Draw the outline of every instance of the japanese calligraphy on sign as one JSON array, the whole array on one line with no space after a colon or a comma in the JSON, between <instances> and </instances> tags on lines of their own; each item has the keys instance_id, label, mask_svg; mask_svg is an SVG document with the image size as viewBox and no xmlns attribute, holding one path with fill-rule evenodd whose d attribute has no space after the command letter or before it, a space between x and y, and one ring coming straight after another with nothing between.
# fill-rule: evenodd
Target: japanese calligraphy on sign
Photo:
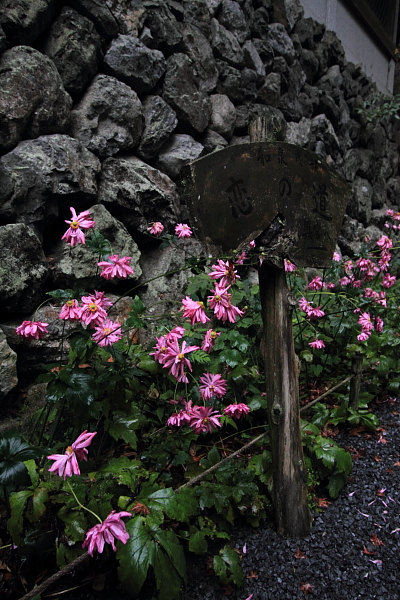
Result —
<instances>
[{"instance_id":1,"label":"japanese calligraphy on sign","mask_svg":"<svg viewBox=\"0 0 400 600\"><path fill-rule=\"evenodd\" d=\"M346 182L316 154L297 146L280 142L256 142L231 147L196 160L186 167L183 175L186 199L195 233L207 245L219 248L224 252L238 249L264 232L278 214L284 219L285 249L286 257L299 266L325 267L330 265L347 203L348 191Z\"/></svg>"}]
</instances>

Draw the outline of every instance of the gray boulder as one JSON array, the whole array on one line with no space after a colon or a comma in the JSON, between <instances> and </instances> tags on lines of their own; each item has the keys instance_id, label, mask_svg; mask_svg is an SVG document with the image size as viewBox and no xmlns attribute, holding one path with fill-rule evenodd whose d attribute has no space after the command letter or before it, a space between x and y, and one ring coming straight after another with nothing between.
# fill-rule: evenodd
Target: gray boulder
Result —
<instances>
[{"instance_id":1,"label":"gray boulder","mask_svg":"<svg viewBox=\"0 0 400 600\"><path fill-rule=\"evenodd\" d=\"M94 201L97 191L96 177L100 169L100 163L97 157L83 147L79 141L63 134L55 134L21 142L16 148L0 159L0 222L22 222L32 226L40 237L45 227L59 219L60 206L69 207L71 202L76 208Z\"/></svg>"},{"instance_id":2,"label":"gray boulder","mask_svg":"<svg viewBox=\"0 0 400 600\"><path fill-rule=\"evenodd\" d=\"M163 47L173 47L180 43L181 39L180 25L172 12L169 8L168 3L163 0L144 0L143 3L146 9L144 25L150 29L155 45ZM180 17L182 17L182 9L177 2L170 4L171 8L176 6Z\"/></svg>"},{"instance_id":3,"label":"gray boulder","mask_svg":"<svg viewBox=\"0 0 400 600\"><path fill-rule=\"evenodd\" d=\"M338 138L331 123L325 115L318 115L311 119L311 131L310 129L311 136L316 142L320 141L324 142L327 152L331 154L337 152L340 146Z\"/></svg>"},{"instance_id":4,"label":"gray boulder","mask_svg":"<svg viewBox=\"0 0 400 600\"><path fill-rule=\"evenodd\" d=\"M286 61L290 66L296 58L296 53L291 39L287 33L284 26L279 23L273 23L269 25L267 33L266 40L276 56L281 56L285 58Z\"/></svg>"},{"instance_id":5,"label":"gray boulder","mask_svg":"<svg viewBox=\"0 0 400 600\"><path fill-rule=\"evenodd\" d=\"M53 288L88 289L109 289L119 284L121 280L117 278L109 280L99 277L97 265L99 258L85 245L80 244L72 249L61 240L50 250L53 261L53 266L50 273L50 280ZM130 264L135 273L129 279L138 279L141 274L141 268L139 264L140 252L137 245L123 224L113 217L103 205L94 205L89 209L92 217L95 222L95 231L101 233L111 244L113 254L132 257Z\"/></svg>"},{"instance_id":6,"label":"gray boulder","mask_svg":"<svg viewBox=\"0 0 400 600\"><path fill-rule=\"evenodd\" d=\"M142 0L95 0L95 1L107 6L117 23L119 33L124 34L129 34L137 37L143 26L146 14L146 9Z\"/></svg>"},{"instance_id":7,"label":"gray boulder","mask_svg":"<svg viewBox=\"0 0 400 600\"><path fill-rule=\"evenodd\" d=\"M235 35L220 24L218 20L214 18L211 23L211 44L216 57L225 61L233 67L236 68L242 68L244 65L244 56L243 51Z\"/></svg>"},{"instance_id":8,"label":"gray boulder","mask_svg":"<svg viewBox=\"0 0 400 600\"><path fill-rule=\"evenodd\" d=\"M212 106L212 110L210 122L210 128L221 135L229 141L232 136L236 120L236 108L226 95L218 94L210 96Z\"/></svg>"},{"instance_id":9,"label":"gray boulder","mask_svg":"<svg viewBox=\"0 0 400 600\"><path fill-rule=\"evenodd\" d=\"M54 0L5 0L1 3L0 18L0 24L9 42L13 45L31 45L36 39L50 24L55 15L54 4Z\"/></svg>"},{"instance_id":10,"label":"gray boulder","mask_svg":"<svg viewBox=\"0 0 400 600\"><path fill-rule=\"evenodd\" d=\"M139 233L145 233L150 222L161 221L167 229L172 231L179 218L180 201L176 186L167 175L151 167L136 157L125 157L120 159L112 158L106 159L102 165L102 170L100 175L98 199L118 220L122 221L130 233L135 236Z\"/></svg>"},{"instance_id":11,"label":"gray boulder","mask_svg":"<svg viewBox=\"0 0 400 600\"><path fill-rule=\"evenodd\" d=\"M59 16L52 24L43 44L43 52L52 59L58 70L66 90L74 97L80 94L95 75L103 55L101 46L102 38L97 32L92 21L68 7L64 7Z\"/></svg>"},{"instance_id":12,"label":"gray boulder","mask_svg":"<svg viewBox=\"0 0 400 600\"><path fill-rule=\"evenodd\" d=\"M144 98L142 105L144 118L144 127L137 153L144 161L148 160L154 157L163 144L174 130L178 124L178 120L176 114L166 102L159 96L148 96Z\"/></svg>"},{"instance_id":13,"label":"gray boulder","mask_svg":"<svg viewBox=\"0 0 400 600\"><path fill-rule=\"evenodd\" d=\"M72 100L65 90L59 74L53 63L50 59L34 49L26 46L17 46L5 52L0 58L0 153L9 152L23 137L33 137L58 132L64 132L67 128L69 122Z\"/></svg>"},{"instance_id":14,"label":"gray boulder","mask_svg":"<svg viewBox=\"0 0 400 600\"><path fill-rule=\"evenodd\" d=\"M171 136L164 146L162 147L157 160L157 167L173 179L177 178L182 167L200 156L204 149L203 145L196 141L192 136L185 134L177 134Z\"/></svg>"},{"instance_id":15,"label":"gray boulder","mask_svg":"<svg viewBox=\"0 0 400 600\"><path fill-rule=\"evenodd\" d=\"M30 228L22 223L17 224L11 224L0 227L0 300L3 318L14 314L23 313L28 313L36 308L40 301L44 284L48 275L48 265L39 240Z\"/></svg>"},{"instance_id":16,"label":"gray boulder","mask_svg":"<svg viewBox=\"0 0 400 600\"><path fill-rule=\"evenodd\" d=\"M218 79L218 72L210 43L205 36L195 24L189 23L184 23L182 27L182 48L184 52L193 62L200 79L200 88L206 92L210 92L214 90Z\"/></svg>"},{"instance_id":17,"label":"gray boulder","mask_svg":"<svg viewBox=\"0 0 400 600\"><path fill-rule=\"evenodd\" d=\"M299 54L299 61L304 72L306 77L306 81L310 84L312 84L316 78L319 70L319 63L318 59L315 55L313 50L310 50L306 48L302 48Z\"/></svg>"},{"instance_id":18,"label":"gray boulder","mask_svg":"<svg viewBox=\"0 0 400 600\"><path fill-rule=\"evenodd\" d=\"M304 14L304 9L301 4L299 0L284 0L284 5L285 9L286 17L290 30L294 30L293 29L298 21L303 18Z\"/></svg>"},{"instance_id":19,"label":"gray boulder","mask_svg":"<svg viewBox=\"0 0 400 600\"><path fill-rule=\"evenodd\" d=\"M207 0L196 0L196 3L191 0L182 0L183 10L183 18L184 26L186 24L194 26L199 29L206 38L210 37L210 33L211 15L208 4Z\"/></svg>"},{"instance_id":20,"label":"gray boulder","mask_svg":"<svg viewBox=\"0 0 400 600\"><path fill-rule=\"evenodd\" d=\"M8 345L6 336L0 327L0 401L18 384L17 369L17 355Z\"/></svg>"},{"instance_id":21,"label":"gray boulder","mask_svg":"<svg viewBox=\"0 0 400 600\"><path fill-rule=\"evenodd\" d=\"M204 131L208 125L211 113L211 103L209 98L202 90L200 84L200 80L195 69L194 64L185 54L178 53L169 57L167 61L167 69L165 74L163 90L163 96L166 102L176 111L178 117L186 127L191 127L199 132Z\"/></svg>"},{"instance_id":22,"label":"gray boulder","mask_svg":"<svg viewBox=\"0 0 400 600\"><path fill-rule=\"evenodd\" d=\"M268 127L268 133L270 133L274 140L283 141L285 137L287 126L285 119L281 111L274 107L260 104L245 104L236 107L237 118L234 132L236 136L242 136L248 133L249 122L255 118L261 116L267 119Z\"/></svg>"},{"instance_id":23,"label":"gray boulder","mask_svg":"<svg viewBox=\"0 0 400 600\"><path fill-rule=\"evenodd\" d=\"M310 142L311 134L311 119L307 119L303 117L299 122L288 122L287 125L285 140L288 143L303 147L307 147Z\"/></svg>"},{"instance_id":24,"label":"gray boulder","mask_svg":"<svg viewBox=\"0 0 400 600\"><path fill-rule=\"evenodd\" d=\"M228 144L227 140L219 134L211 129L207 129L201 140L203 146L206 153L210 153L225 148Z\"/></svg>"},{"instance_id":25,"label":"gray boulder","mask_svg":"<svg viewBox=\"0 0 400 600\"><path fill-rule=\"evenodd\" d=\"M118 22L115 13L115 6L112 11L103 0L69 0L69 5L81 14L91 20L94 24L98 32L103 38L107 40L115 36L120 31Z\"/></svg>"},{"instance_id":26,"label":"gray boulder","mask_svg":"<svg viewBox=\"0 0 400 600\"><path fill-rule=\"evenodd\" d=\"M221 7L218 20L221 25L236 36L239 43L242 44L250 37L250 31L244 14L241 8L237 2L232 0L222 0Z\"/></svg>"},{"instance_id":27,"label":"gray boulder","mask_svg":"<svg viewBox=\"0 0 400 600\"><path fill-rule=\"evenodd\" d=\"M281 93L281 74L272 72L268 74L265 78L264 83L258 91L258 99L266 104L274 107L278 106Z\"/></svg>"},{"instance_id":28,"label":"gray boulder","mask_svg":"<svg viewBox=\"0 0 400 600\"><path fill-rule=\"evenodd\" d=\"M371 218L372 202L373 189L368 180L356 177L353 184L351 197L348 204L347 211L348 215L365 225L369 224Z\"/></svg>"},{"instance_id":29,"label":"gray boulder","mask_svg":"<svg viewBox=\"0 0 400 600\"><path fill-rule=\"evenodd\" d=\"M261 58L255 46L252 41L248 40L244 44L242 48L244 56L244 63L246 67L255 71L260 77L264 77L266 72L265 67Z\"/></svg>"},{"instance_id":30,"label":"gray boulder","mask_svg":"<svg viewBox=\"0 0 400 600\"><path fill-rule=\"evenodd\" d=\"M143 113L141 103L136 93L127 85L110 76L99 74L93 81L87 90L83 98L71 113L71 135L81 141L85 147L102 158L113 155L122 150L128 150L138 145L143 127Z\"/></svg>"},{"instance_id":31,"label":"gray boulder","mask_svg":"<svg viewBox=\"0 0 400 600\"><path fill-rule=\"evenodd\" d=\"M118 35L112 42L110 47L105 56L103 61L102 70L106 73L113 76L127 84L139 94L149 93L154 87L164 73L166 68L166 62L163 55L160 51L147 48L138 38L131 35Z\"/></svg>"},{"instance_id":32,"label":"gray boulder","mask_svg":"<svg viewBox=\"0 0 400 600\"><path fill-rule=\"evenodd\" d=\"M246 89L241 72L237 69L229 65L224 61L220 60L216 60L216 62L219 74L219 79L217 83L216 90L217 94L223 94L229 97L232 102L236 104L240 104L244 102L246 95Z\"/></svg>"}]
</instances>

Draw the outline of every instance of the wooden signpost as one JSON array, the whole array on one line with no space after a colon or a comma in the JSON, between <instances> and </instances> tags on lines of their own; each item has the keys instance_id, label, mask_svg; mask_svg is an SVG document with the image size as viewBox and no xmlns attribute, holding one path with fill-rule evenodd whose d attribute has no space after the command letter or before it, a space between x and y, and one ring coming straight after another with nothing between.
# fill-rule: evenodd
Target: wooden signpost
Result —
<instances>
[{"instance_id":1,"label":"wooden signpost","mask_svg":"<svg viewBox=\"0 0 400 600\"><path fill-rule=\"evenodd\" d=\"M203 241L209 254L216 257L243 248L255 238L264 258L259 271L259 277L263 324L263 338L261 349L265 364L268 407L268 418L273 470L273 498L278 534L294 537L307 536L310 530L310 519L307 502L307 473L304 465L299 414L298 372L292 330L292 315L293 303L287 288L283 261L284 257L301 267L330 267L331 261L347 204L348 190L346 182L316 154L302 148L282 142L265 142L265 122L260 118L250 125L250 143L230 147L196 160L186 167L183 174L186 198L192 227L198 239Z\"/></svg>"}]
</instances>

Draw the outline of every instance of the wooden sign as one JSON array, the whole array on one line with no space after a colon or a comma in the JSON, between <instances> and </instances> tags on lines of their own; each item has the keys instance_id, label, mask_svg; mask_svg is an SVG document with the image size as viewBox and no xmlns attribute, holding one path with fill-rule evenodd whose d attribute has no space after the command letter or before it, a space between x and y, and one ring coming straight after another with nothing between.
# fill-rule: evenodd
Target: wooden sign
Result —
<instances>
[{"instance_id":1,"label":"wooden sign","mask_svg":"<svg viewBox=\"0 0 400 600\"><path fill-rule=\"evenodd\" d=\"M274 249L298 266L329 267L332 259L347 203L348 191L346 182L316 154L300 147L281 142L258 142L233 146L194 161L183 170L183 179L186 202L189 210L191 224L197 238L203 241L212 254L221 254L234 250L239 250L250 241L262 235L278 215L284 224L279 247Z\"/></svg>"}]
</instances>

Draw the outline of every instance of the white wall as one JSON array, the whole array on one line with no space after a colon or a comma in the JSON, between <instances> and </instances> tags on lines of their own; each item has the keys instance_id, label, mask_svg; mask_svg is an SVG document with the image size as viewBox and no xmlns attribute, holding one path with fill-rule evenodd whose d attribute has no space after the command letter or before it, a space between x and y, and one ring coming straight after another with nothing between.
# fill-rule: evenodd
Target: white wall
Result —
<instances>
[{"instance_id":1,"label":"white wall","mask_svg":"<svg viewBox=\"0 0 400 600\"><path fill-rule=\"evenodd\" d=\"M357 64L361 64L364 71L376 84L383 93L392 93L394 78L394 62L386 52L382 51L373 38L355 18L353 13L348 9L343 0L299 0L304 7L305 17L310 17L326 25L327 29L335 31L343 45L347 60Z\"/></svg>"}]
</instances>

